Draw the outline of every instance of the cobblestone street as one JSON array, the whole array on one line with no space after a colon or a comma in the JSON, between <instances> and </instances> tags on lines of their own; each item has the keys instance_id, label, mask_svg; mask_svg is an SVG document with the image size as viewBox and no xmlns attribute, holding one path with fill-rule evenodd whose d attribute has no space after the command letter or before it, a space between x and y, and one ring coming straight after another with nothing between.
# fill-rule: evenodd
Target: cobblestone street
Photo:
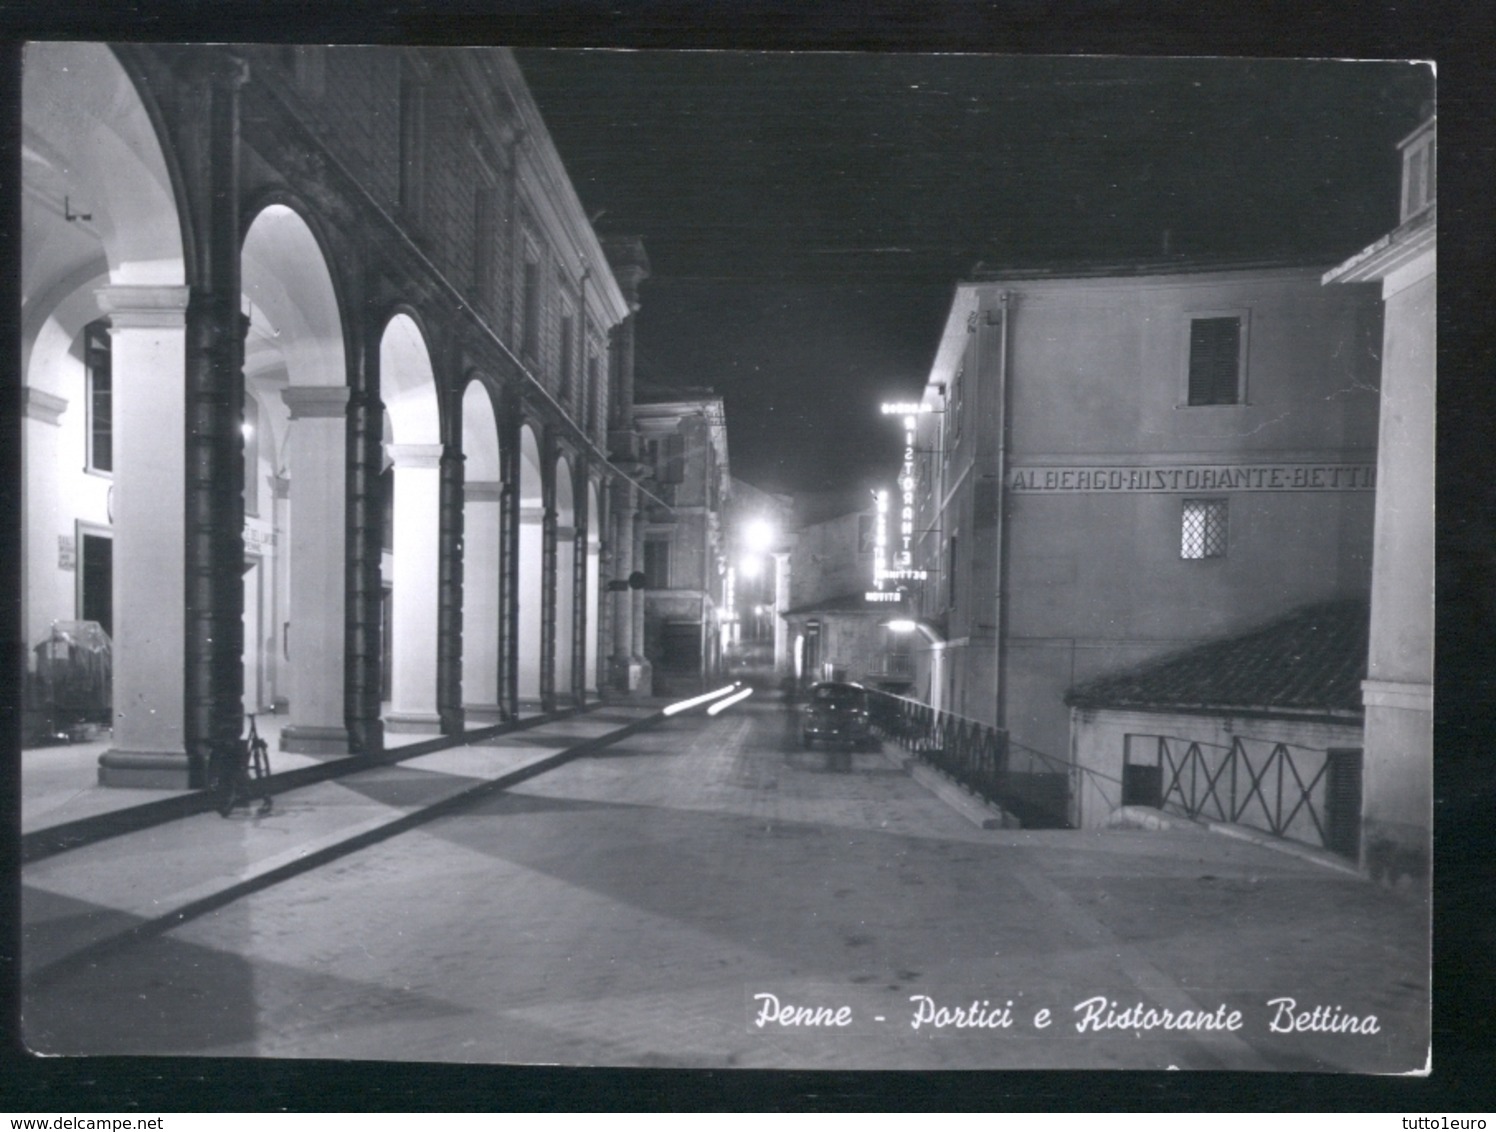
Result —
<instances>
[{"instance_id":1,"label":"cobblestone street","mask_svg":"<svg viewBox=\"0 0 1496 1132\"><path fill-rule=\"evenodd\" d=\"M487 802L253 895L34 991L24 1012L28 1042L46 1052L156 1052L536 1064L863 1068L1103 1068L1417 1070L1425 1064L1427 971L1423 909L1354 878L1270 849L1192 829L1102 832L982 830L957 815L877 752L858 752L846 771L830 752L800 750L793 718L777 704L746 704L715 719L680 718L537 777ZM1162 1011L1221 1024L1240 1010L1239 1028L1171 1032ZM1282 1031L1306 1028L1375 1014L1374 1033ZM812 1025L782 1025L784 1007L826 1007ZM400 792L389 773L352 789Z\"/></svg>"}]
</instances>

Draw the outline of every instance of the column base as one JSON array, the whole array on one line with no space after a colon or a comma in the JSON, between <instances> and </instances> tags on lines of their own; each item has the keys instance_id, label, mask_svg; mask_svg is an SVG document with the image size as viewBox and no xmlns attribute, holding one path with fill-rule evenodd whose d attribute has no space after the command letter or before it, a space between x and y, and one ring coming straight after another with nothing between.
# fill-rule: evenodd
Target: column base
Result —
<instances>
[{"instance_id":1,"label":"column base","mask_svg":"<svg viewBox=\"0 0 1496 1132\"><path fill-rule=\"evenodd\" d=\"M481 703L473 704L465 703L462 708L466 725L472 728L478 728L496 725L505 722L506 717L503 707L496 703Z\"/></svg>"},{"instance_id":2,"label":"column base","mask_svg":"<svg viewBox=\"0 0 1496 1132\"><path fill-rule=\"evenodd\" d=\"M365 757L380 755L384 750L384 730L383 721L377 717L373 719L355 719L350 723L349 736L352 752Z\"/></svg>"},{"instance_id":3,"label":"column base","mask_svg":"<svg viewBox=\"0 0 1496 1132\"><path fill-rule=\"evenodd\" d=\"M190 789L190 767L186 752L172 752L128 751L115 749L104 752L99 758L98 781L101 786L119 788L185 790Z\"/></svg>"},{"instance_id":4,"label":"column base","mask_svg":"<svg viewBox=\"0 0 1496 1132\"><path fill-rule=\"evenodd\" d=\"M404 733L420 733L441 734L441 716L434 712L389 712L383 716L385 732Z\"/></svg>"},{"instance_id":5,"label":"column base","mask_svg":"<svg viewBox=\"0 0 1496 1132\"><path fill-rule=\"evenodd\" d=\"M306 725L289 725L282 729L279 745L279 750L295 753L335 755L347 755L351 750L348 732L345 727L329 727Z\"/></svg>"}]
</instances>

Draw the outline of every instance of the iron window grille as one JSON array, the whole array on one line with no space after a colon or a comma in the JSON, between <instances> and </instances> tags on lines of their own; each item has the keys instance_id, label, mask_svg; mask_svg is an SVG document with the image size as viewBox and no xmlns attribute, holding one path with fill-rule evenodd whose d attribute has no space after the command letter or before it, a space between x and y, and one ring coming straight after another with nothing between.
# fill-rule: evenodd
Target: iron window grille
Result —
<instances>
[{"instance_id":1,"label":"iron window grille","mask_svg":"<svg viewBox=\"0 0 1496 1132\"><path fill-rule=\"evenodd\" d=\"M1180 557L1187 560L1225 557L1227 545L1227 500L1187 499L1183 502Z\"/></svg>"}]
</instances>

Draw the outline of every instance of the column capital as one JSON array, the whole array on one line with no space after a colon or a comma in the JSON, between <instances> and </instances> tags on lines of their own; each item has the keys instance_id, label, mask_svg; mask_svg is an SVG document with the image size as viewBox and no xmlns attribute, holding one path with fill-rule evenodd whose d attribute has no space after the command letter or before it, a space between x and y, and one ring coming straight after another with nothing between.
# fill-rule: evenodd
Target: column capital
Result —
<instances>
[{"instance_id":1,"label":"column capital","mask_svg":"<svg viewBox=\"0 0 1496 1132\"><path fill-rule=\"evenodd\" d=\"M52 425L59 425L61 416L67 407L69 400L34 386L28 385L22 388L23 413L26 418L33 419Z\"/></svg>"},{"instance_id":2,"label":"column capital","mask_svg":"<svg viewBox=\"0 0 1496 1132\"><path fill-rule=\"evenodd\" d=\"M190 290L185 286L131 285L111 285L97 289L95 293L101 310L110 318L112 328L155 328L184 326Z\"/></svg>"},{"instance_id":3,"label":"column capital","mask_svg":"<svg viewBox=\"0 0 1496 1132\"><path fill-rule=\"evenodd\" d=\"M282 399L289 409L291 421L306 418L340 418L345 416L350 397L350 389L345 385L305 386L289 386L281 390Z\"/></svg>"},{"instance_id":4,"label":"column capital","mask_svg":"<svg viewBox=\"0 0 1496 1132\"><path fill-rule=\"evenodd\" d=\"M445 445L439 444L386 444L386 450L391 460L397 468L439 468Z\"/></svg>"}]
</instances>

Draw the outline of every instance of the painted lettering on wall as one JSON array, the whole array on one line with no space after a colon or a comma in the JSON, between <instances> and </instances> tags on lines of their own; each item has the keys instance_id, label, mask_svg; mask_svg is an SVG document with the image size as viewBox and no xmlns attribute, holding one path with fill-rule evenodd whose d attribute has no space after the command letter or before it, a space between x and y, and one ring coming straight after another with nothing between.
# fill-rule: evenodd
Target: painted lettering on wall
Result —
<instances>
[{"instance_id":1,"label":"painted lettering on wall","mask_svg":"<svg viewBox=\"0 0 1496 1132\"><path fill-rule=\"evenodd\" d=\"M1062 493L1085 492L1127 493L1176 493L1210 491L1367 491L1375 489L1376 466L1368 464L1181 465L1146 467L1020 467L1010 471L1007 487L1015 493Z\"/></svg>"}]
</instances>

